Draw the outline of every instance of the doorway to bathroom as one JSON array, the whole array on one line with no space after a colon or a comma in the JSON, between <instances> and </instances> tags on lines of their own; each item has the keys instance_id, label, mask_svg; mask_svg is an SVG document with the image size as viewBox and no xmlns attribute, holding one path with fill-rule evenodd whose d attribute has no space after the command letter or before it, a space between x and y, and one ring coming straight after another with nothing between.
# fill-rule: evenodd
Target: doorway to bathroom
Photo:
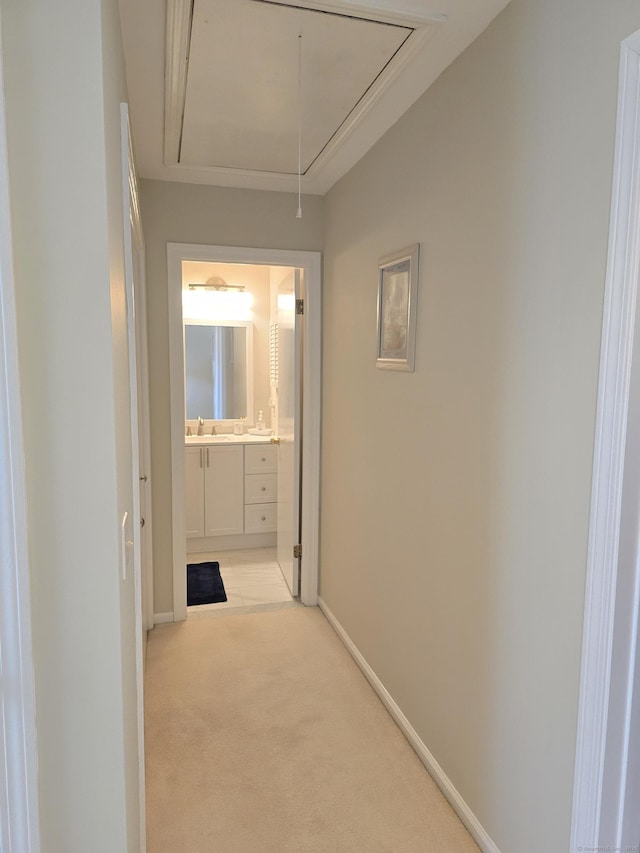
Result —
<instances>
[{"instance_id":1,"label":"doorway to bathroom","mask_svg":"<svg viewBox=\"0 0 640 853\"><path fill-rule=\"evenodd\" d=\"M245 249L185 244L168 244L172 477L173 574L173 620L178 621L187 617L187 565L198 575L219 570L226 589L226 602L201 604L193 594L189 614L233 608L255 609L317 602L319 478L320 388L320 253Z\"/></svg>"}]
</instances>

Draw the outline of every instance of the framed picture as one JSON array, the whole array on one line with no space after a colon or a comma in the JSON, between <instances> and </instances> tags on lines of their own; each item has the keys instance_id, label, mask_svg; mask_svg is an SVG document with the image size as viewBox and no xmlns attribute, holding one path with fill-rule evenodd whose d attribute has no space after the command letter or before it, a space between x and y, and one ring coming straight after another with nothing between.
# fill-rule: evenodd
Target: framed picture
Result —
<instances>
[{"instance_id":1,"label":"framed picture","mask_svg":"<svg viewBox=\"0 0 640 853\"><path fill-rule=\"evenodd\" d=\"M378 338L376 366L382 369L390 370L413 371L415 366L415 339L418 279L419 243L405 249L388 255L379 261L378 292Z\"/></svg>"}]
</instances>

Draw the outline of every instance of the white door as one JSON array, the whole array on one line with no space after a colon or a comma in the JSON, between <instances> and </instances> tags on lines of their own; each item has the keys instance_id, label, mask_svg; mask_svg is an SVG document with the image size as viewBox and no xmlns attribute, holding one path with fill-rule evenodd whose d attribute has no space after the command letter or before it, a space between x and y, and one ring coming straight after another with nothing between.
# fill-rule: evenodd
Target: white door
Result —
<instances>
[{"instance_id":1,"label":"white door","mask_svg":"<svg viewBox=\"0 0 640 853\"><path fill-rule=\"evenodd\" d=\"M300 468L301 384L301 367L302 345L301 315L296 314L296 305L301 296L302 285L300 269L292 269L277 287L277 308L276 313L278 326L277 345L278 380L275 415L276 433L280 440L278 453L277 558L292 595L299 595L299 579L300 559L294 556L294 547L300 544Z\"/></svg>"}]
</instances>

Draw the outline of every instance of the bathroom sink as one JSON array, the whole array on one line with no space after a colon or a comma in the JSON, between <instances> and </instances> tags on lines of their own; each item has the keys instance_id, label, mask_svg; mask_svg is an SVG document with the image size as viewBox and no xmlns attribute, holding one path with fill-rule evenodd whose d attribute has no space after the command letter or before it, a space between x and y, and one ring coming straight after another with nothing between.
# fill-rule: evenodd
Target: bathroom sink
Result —
<instances>
[{"instance_id":1,"label":"bathroom sink","mask_svg":"<svg viewBox=\"0 0 640 853\"><path fill-rule=\"evenodd\" d=\"M263 435L266 430L258 435L252 434L250 429L249 434L245 433L237 435L229 433L214 435L207 434L200 436L195 435L189 436L185 436L185 446L202 445L212 445L224 443L239 443L243 444L252 443L268 443L270 440L271 429L268 436Z\"/></svg>"},{"instance_id":2,"label":"bathroom sink","mask_svg":"<svg viewBox=\"0 0 640 853\"><path fill-rule=\"evenodd\" d=\"M234 439L232 435L224 434L218 435L204 435L200 436L196 435L189 436L185 436L185 442L187 445L194 444L214 444L227 442Z\"/></svg>"}]
</instances>

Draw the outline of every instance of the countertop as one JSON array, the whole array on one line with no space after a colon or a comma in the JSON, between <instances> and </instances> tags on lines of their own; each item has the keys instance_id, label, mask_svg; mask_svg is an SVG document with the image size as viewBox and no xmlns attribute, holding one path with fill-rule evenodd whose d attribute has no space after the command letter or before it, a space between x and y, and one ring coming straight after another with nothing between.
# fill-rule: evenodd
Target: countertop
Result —
<instances>
[{"instance_id":1,"label":"countertop","mask_svg":"<svg viewBox=\"0 0 640 853\"><path fill-rule=\"evenodd\" d=\"M185 436L185 446L207 446L216 445L225 446L241 444L241 445L254 444L269 444L271 440L271 436L257 436L246 433L239 435L225 433L216 435L190 436Z\"/></svg>"}]
</instances>

